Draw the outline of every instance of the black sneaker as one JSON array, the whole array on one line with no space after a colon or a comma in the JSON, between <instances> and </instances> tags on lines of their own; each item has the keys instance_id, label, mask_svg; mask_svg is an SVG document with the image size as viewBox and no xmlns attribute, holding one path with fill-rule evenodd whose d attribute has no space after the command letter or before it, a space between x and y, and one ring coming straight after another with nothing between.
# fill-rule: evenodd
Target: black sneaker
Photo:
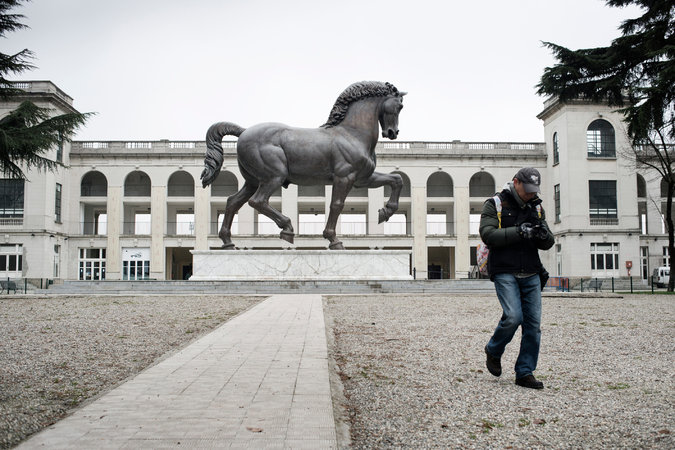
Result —
<instances>
[{"instance_id":1,"label":"black sneaker","mask_svg":"<svg viewBox=\"0 0 675 450\"><path fill-rule=\"evenodd\" d=\"M533 389L544 389L544 384L540 381L539 381L532 375L527 375L520 378L516 378L515 383L520 386Z\"/></svg>"},{"instance_id":2,"label":"black sneaker","mask_svg":"<svg viewBox=\"0 0 675 450\"><path fill-rule=\"evenodd\" d=\"M496 358L491 355L488 351L486 345L485 350L486 355L486 366L489 372L493 375L497 377L501 375L502 371L500 358Z\"/></svg>"}]
</instances>

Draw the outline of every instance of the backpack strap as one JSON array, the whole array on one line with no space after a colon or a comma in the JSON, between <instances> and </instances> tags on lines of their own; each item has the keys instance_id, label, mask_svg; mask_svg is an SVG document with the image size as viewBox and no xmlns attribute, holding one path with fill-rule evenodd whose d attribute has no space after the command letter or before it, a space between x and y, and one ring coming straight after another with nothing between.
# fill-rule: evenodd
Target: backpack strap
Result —
<instances>
[{"instance_id":1,"label":"backpack strap","mask_svg":"<svg viewBox=\"0 0 675 450\"><path fill-rule=\"evenodd\" d=\"M493 198L493 199L495 203L497 214L499 226L498 228L501 228L502 205L501 199L499 195L500 194L495 194Z\"/></svg>"}]
</instances>

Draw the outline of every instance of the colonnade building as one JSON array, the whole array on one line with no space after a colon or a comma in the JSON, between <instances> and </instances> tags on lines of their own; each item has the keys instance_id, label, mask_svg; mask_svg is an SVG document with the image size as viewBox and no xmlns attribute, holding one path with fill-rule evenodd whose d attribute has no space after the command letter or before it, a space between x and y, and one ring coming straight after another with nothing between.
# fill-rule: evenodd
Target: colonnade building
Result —
<instances>
[{"instance_id":1,"label":"colonnade building","mask_svg":"<svg viewBox=\"0 0 675 450\"><path fill-rule=\"evenodd\" d=\"M506 184L522 166L536 167L542 175L541 195L549 224L555 236L555 246L540 256L552 276L579 277L620 277L630 275L646 280L652 269L667 264L667 236L661 215L666 194L657 173L636 173L621 115L608 106L583 102L561 103L553 99L546 102L540 115L545 142L383 142L377 144L378 171L399 173L404 181L399 210L387 223L378 224L378 211L390 196L387 188L351 190L336 231L347 249L403 249L411 252L411 270L418 279L476 277L475 248L480 241L478 226L483 202ZM91 280L186 279L192 274L192 250L218 249L222 244L217 235L228 197L244 184L236 162L235 141L224 141L224 168L211 186L202 189L200 179L206 147L204 141L118 141L67 141L46 156L59 164L55 172L26 171L27 180L0 179L0 278ZM270 203L291 219L297 236L293 245L279 239L279 230L272 221L245 204L234 219L233 240L239 249L327 249L327 241L321 236L330 202L331 186L290 186L275 193ZM18 82L25 95L0 104L1 116L15 108L22 99L29 99L60 114L75 111L72 99L49 81Z\"/></svg>"}]
</instances>

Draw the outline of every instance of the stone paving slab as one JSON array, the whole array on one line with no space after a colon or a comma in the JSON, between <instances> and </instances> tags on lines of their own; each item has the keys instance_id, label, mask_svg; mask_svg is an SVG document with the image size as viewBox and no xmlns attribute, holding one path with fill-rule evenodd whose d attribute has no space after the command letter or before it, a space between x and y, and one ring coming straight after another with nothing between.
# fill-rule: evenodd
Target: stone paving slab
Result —
<instances>
[{"instance_id":1,"label":"stone paving slab","mask_svg":"<svg viewBox=\"0 0 675 450\"><path fill-rule=\"evenodd\" d=\"M337 448L337 438L331 399L324 320L321 295L275 295L231 320L174 355L152 367L66 418L22 443L18 448L80 449L205 448L263 448L278 449L291 448L308 449Z\"/></svg>"}]
</instances>

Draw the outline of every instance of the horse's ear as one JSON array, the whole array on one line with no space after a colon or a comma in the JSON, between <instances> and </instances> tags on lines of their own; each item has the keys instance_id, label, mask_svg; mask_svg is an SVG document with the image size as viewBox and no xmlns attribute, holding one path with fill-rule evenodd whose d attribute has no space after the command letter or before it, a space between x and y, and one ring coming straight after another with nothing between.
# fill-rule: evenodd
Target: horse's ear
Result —
<instances>
[{"instance_id":1,"label":"horse's ear","mask_svg":"<svg viewBox=\"0 0 675 450\"><path fill-rule=\"evenodd\" d=\"M406 93L408 92L399 92L399 96L402 97L408 94Z\"/></svg>"}]
</instances>

